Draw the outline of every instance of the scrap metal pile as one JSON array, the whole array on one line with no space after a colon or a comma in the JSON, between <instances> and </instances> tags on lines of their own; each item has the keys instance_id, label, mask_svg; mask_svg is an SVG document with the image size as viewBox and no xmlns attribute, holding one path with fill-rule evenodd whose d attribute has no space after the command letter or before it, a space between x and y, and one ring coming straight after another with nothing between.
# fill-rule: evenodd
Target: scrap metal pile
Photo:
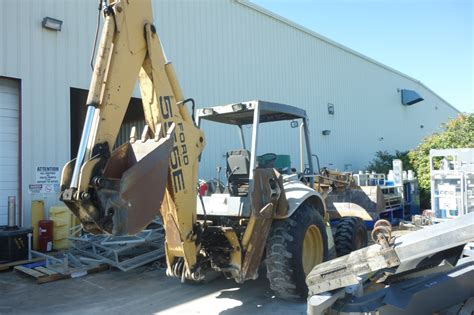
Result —
<instances>
[{"instance_id":1,"label":"scrap metal pile","mask_svg":"<svg viewBox=\"0 0 474 315\"><path fill-rule=\"evenodd\" d=\"M104 263L123 271L127 271L164 257L164 239L163 228L157 229L149 229L132 236L93 235L87 234L80 237L71 237L71 245L70 254L81 257L81 261Z\"/></svg>"},{"instance_id":2,"label":"scrap metal pile","mask_svg":"<svg viewBox=\"0 0 474 315\"><path fill-rule=\"evenodd\" d=\"M164 234L162 224L155 224L156 227L144 230L132 236L115 236L104 234L98 235L94 235L86 233L75 237L69 237L70 243L70 247L68 250L56 255L42 253L31 250L33 256L44 258L46 263L45 267L52 271L65 275L74 274L80 275L82 271L99 266L107 265L124 271L128 271L159 259L165 256L164 249Z\"/></svg>"},{"instance_id":3,"label":"scrap metal pile","mask_svg":"<svg viewBox=\"0 0 474 315\"><path fill-rule=\"evenodd\" d=\"M416 231L392 238L390 225L385 222L377 223L371 235L376 244L353 252L347 255L316 266L306 279L309 289L308 314L322 314L329 309L333 312L369 313L377 311L383 314L430 314L464 301L474 296L474 256L468 256L471 250L464 251L466 244L474 240L474 212L456 219L428 226Z\"/></svg>"}]
</instances>

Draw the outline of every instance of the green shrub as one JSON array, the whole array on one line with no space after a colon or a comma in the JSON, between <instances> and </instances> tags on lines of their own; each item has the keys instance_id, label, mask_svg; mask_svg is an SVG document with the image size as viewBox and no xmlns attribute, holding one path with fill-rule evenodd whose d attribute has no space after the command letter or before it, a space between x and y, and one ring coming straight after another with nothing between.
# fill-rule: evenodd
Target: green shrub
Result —
<instances>
[{"instance_id":1,"label":"green shrub","mask_svg":"<svg viewBox=\"0 0 474 315\"><path fill-rule=\"evenodd\" d=\"M377 173L388 174L389 170L391 170L393 165L392 162L394 159L398 159L402 160L404 170L413 169L409 157L408 158L409 151L399 151L397 150L393 155L387 151L380 151L376 152L374 159L370 162L368 166L366 167L367 171L372 172L372 171Z\"/></svg>"},{"instance_id":2,"label":"green shrub","mask_svg":"<svg viewBox=\"0 0 474 315\"><path fill-rule=\"evenodd\" d=\"M468 148L474 148L474 114L460 114L457 118L450 120L445 124L443 124L443 132L433 134L423 139L416 149L412 151L408 154L410 160L418 177L420 188L420 199L422 208L430 208L430 176L429 153L430 149Z\"/></svg>"},{"instance_id":3,"label":"green shrub","mask_svg":"<svg viewBox=\"0 0 474 315\"><path fill-rule=\"evenodd\" d=\"M386 151L377 151L374 158L367 167L367 171L387 174L392 168L392 159L402 159L404 170L414 169L419 182L420 192L420 201L422 209L430 208L430 176L429 153L430 149L470 148L474 148L474 114L460 114L457 118L453 119L442 125L443 129L441 132L433 134L424 138L417 148L411 151L397 151L393 154Z\"/></svg>"}]
</instances>

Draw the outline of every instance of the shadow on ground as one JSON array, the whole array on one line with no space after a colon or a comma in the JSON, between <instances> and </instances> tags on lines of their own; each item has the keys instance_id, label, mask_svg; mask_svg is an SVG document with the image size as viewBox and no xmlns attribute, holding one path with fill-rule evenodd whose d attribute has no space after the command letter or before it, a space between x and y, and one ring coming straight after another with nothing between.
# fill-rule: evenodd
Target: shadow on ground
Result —
<instances>
[{"instance_id":1,"label":"shadow on ground","mask_svg":"<svg viewBox=\"0 0 474 315\"><path fill-rule=\"evenodd\" d=\"M264 275L257 280L238 285L234 281L220 278L205 284L182 284L175 278L167 278L163 269L151 269L147 267L142 267L126 273L116 270L108 271L79 278L58 281L41 285L37 285L33 280L13 271L0 273L0 314L24 314L41 313L82 314L86 313L117 314L201 314L306 314L306 305L304 301L297 303L284 301L276 298L272 292Z\"/></svg>"}]
</instances>

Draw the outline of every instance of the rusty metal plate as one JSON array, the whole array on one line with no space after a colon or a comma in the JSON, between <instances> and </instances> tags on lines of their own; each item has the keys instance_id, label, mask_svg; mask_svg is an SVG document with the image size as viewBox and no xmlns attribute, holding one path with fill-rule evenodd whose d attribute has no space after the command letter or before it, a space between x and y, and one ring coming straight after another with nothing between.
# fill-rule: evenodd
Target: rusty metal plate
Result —
<instances>
[{"instance_id":1,"label":"rusty metal plate","mask_svg":"<svg viewBox=\"0 0 474 315\"><path fill-rule=\"evenodd\" d=\"M127 212L126 217L122 222L123 226L119 227L114 226L114 229L124 231L128 234L135 234L140 231L158 215L164 195L168 176L168 170L169 160L173 144L173 137L169 136L157 142L150 140L143 142L138 141L132 144L132 150L138 162L122 174L120 185L120 196L127 206ZM144 154L146 152L150 153Z\"/></svg>"}]
</instances>

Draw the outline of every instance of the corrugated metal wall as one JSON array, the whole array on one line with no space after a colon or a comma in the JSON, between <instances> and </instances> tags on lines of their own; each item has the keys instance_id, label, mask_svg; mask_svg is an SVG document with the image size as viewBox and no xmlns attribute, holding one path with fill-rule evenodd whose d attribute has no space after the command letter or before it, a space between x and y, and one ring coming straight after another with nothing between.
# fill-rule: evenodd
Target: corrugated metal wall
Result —
<instances>
[{"instance_id":1,"label":"corrugated metal wall","mask_svg":"<svg viewBox=\"0 0 474 315\"><path fill-rule=\"evenodd\" d=\"M146 124L144 120L140 121L136 121L127 123L122 123L122 125L117 136L115 147L116 148L130 140L131 131L134 126L136 129L136 134L138 139L140 139L143 129L144 131L145 124Z\"/></svg>"},{"instance_id":2,"label":"corrugated metal wall","mask_svg":"<svg viewBox=\"0 0 474 315\"><path fill-rule=\"evenodd\" d=\"M313 149L319 155L323 164L342 168L346 164L352 164L354 169L363 168L376 150L408 149L415 146L421 137L430 133L455 112L440 99L415 82L325 42L275 19L234 1L188 1L175 4L165 1L155 5L156 22L168 56L173 60L185 92L189 96L194 97L200 106L216 105L244 100L261 99L285 103L306 108L310 117ZM222 157L229 143L239 144L237 138L232 142L235 132L223 132L220 127L204 125L207 130L208 147L203 156L203 168L211 173L217 163L224 165ZM281 125L262 134L267 139L278 139L262 147L262 152L297 152L297 143L291 131ZM415 89L426 99L423 103L410 107L402 107L397 88ZM335 116L327 115L327 102L335 105ZM322 136L321 131L327 129L331 130L331 136ZM174 21L181 13L183 22L177 25ZM297 157L293 154L292 158L295 162Z\"/></svg>"},{"instance_id":3,"label":"corrugated metal wall","mask_svg":"<svg viewBox=\"0 0 474 315\"><path fill-rule=\"evenodd\" d=\"M165 1L154 1L155 22L169 58L173 61L185 95L195 99L199 107L211 106L247 100L258 99L285 103L305 108L310 116L313 151L320 156L321 164L342 168L348 163L356 170L365 166L377 150L401 150L414 147L422 137L438 129L440 124L456 114L455 110L420 84L269 16L235 0ZM38 196L28 194L28 184L34 182L36 166L62 166L69 158L69 87L88 88L91 73L89 62L95 29L97 1L3 0L0 4L0 75L22 79L22 137L23 199L28 218L30 199L45 197L48 205L56 203L57 197L53 195ZM202 158L201 173L205 177L214 175L216 165L224 165L223 154L229 149L239 146L236 130L204 123L208 145ZM281 123L275 126L263 128L261 152L292 152L292 161L297 162L297 130ZM409 107L402 107L397 87L417 90L426 100L422 103ZM41 28L41 21L47 15L64 21L62 32L52 32ZM327 102L335 105L335 116L327 115ZM323 129L332 130L329 136L320 135Z\"/></svg>"},{"instance_id":4,"label":"corrugated metal wall","mask_svg":"<svg viewBox=\"0 0 474 315\"><path fill-rule=\"evenodd\" d=\"M59 202L56 194L29 194L28 185L36 182L36 167L41 166L61 166L69 159L70 151L69 117L70 99L69 91L71 87L88 88L91 73L89 61L95 27L96 1L83 1L27 0L23 1L5 0L0 2L0 75L21 79L21 113L22 137L21 141L22 155L22 196L25 222L29 222L30 203L32 199L45 199L47 207ZM62 32L55 32L42 29L41 22L47 15L64 21ZM7 202L0 199L1 203Z\"/></svg>"}]
</instances>

